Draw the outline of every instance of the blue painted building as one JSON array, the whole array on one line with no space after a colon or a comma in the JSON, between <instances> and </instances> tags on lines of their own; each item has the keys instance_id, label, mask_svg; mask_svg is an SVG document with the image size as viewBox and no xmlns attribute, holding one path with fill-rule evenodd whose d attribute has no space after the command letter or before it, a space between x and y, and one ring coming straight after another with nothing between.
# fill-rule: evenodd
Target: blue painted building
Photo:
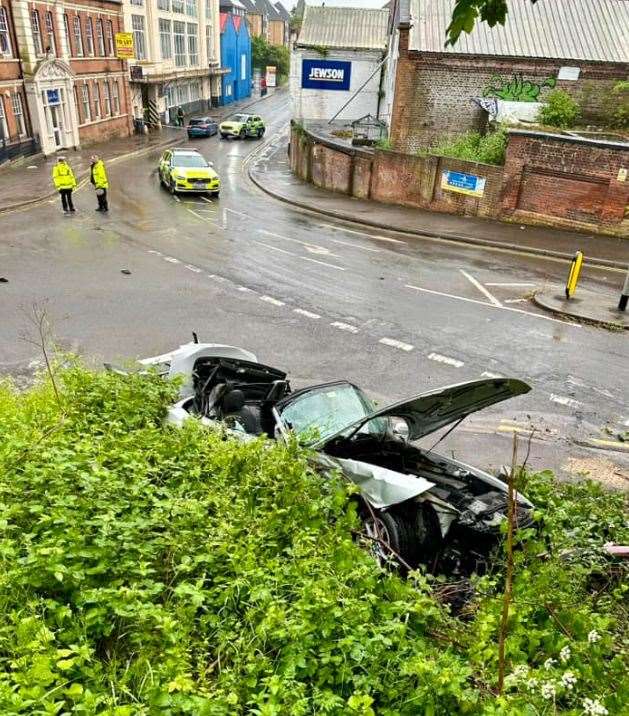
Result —
<instances>
[{"instance_id":1,"label":"blue painted building","mask_svg":"<svg viewBox=\"0 0 629 716\"><path fill-rule=\"evenodd\" d=\"M222 104L228 104L251 96L252 72L251 39L247 22L243 16L227 13L220 13L221 62L221 67L229 71L222 78Z\"/></svg>"}]
</instances>

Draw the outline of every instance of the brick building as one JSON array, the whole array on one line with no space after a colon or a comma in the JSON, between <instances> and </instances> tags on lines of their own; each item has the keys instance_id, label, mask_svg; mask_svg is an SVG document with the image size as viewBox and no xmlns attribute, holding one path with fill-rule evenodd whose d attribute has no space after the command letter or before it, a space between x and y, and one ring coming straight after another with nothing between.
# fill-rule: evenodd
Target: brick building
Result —
<instances>
[{"instance_id":1,"label":"brick building","mask_svg":"<svg viewBox=\"0 0 629 716\"><path fill-rule=\"evenodd\" d=\"M616 82L627 78L629 3L625 0L556 0L533 3L523 0L510 3L506 24L492 28L483 23L477 25L469 36L463 33L454 47L444 48L447 28L455 0L397 0L391 10L396 22L389 45L389 79L383 84L395 92L385 91L385 119L389 120L391 138L400 150L412 151L427 146L446 136L474 129L484 129L488 113L473 100L502 99L518 102L542 101L552 88L564 89L579 101L585 120L604 123L614 105L611 90Z\"/></svg>"},{"instance_id":2,"label":"brick building","mask_svg":"<svg viewBox=\"0 0 629 716\"><path fill-rule=\"evenodd\" d=\"M115 33L123 30L121 3L117 0L81 0L49 2L24 0L2 0L3 10L0 21L0 31L8 24L7 36L12 43L6 58L1 61L3 79L9 71L13 78L2 80L15 83L3 93L19 87L11 96L11 117L4 111L8 131L17 128L20 134L37 136L43 153L50 154L60 149L74 147L129 134L132 126L129 110L128 82L124 62L115 58Z\"/></svg>"}]
</instances>

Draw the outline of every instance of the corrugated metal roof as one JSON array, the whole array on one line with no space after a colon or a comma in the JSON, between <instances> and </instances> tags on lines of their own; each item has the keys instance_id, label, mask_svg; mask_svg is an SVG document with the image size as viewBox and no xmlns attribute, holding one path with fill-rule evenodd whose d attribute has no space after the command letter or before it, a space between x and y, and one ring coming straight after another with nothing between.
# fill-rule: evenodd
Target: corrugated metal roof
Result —
<instances>
[{"instance_id":1,"label":"corrugated metal roof","mask_svg":"<svg viewBox=\"0 0 629 716\"><path fill-rule=\"evenodd\" d=\"M629 63L629 0L541 0L534 4L527 0L510 0L506 24L491 28L485 23L477 23L471 34L462 33L454 47L444 47L447 27L450 21L455 0L411 0L411 28L409 42L409 49L426 52L567 59L622 63Z\"/></svg>"},{"instance_id":2,"label":"corrugated metal roof","mask_svg":"<svg viewBox=\"0 0 629 716\"><path fill-rule=\"evenodd\" d=\"M301 29L297 43L300 46L318 46L330 48L384 50L387 44L387 23L389 15L388 10L382 9L351 8L347 7L324 7L306 5Z\"/></svg>"}]
</instances>

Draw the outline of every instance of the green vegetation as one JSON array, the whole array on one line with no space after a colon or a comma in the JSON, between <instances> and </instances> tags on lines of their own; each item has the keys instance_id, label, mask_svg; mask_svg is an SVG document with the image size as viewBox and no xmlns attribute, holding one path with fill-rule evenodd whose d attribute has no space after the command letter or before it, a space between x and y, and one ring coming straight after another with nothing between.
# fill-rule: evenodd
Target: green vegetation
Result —
<instances>
[{"instance_id":1,"label":"green vegetation","mask_svg":"<svg viewBox=\"0 0 629 716\"><path fill-rule=\"evenodd\" d=\"M252 63L254 67L264 71L267 66L276 66L277 77L288 77L290 69L290 52L286 46L278 46L268 43L262 36L252 38Z\"/></svg>"},{"instance_id":2,"label":"green vegetation","mask_svg":"<svg viewBox=\"0 0 629 716\"><path fill-rule=\"evenodd\" d=\"M504 164L508 138L506 130L499 129L484 136L474 131L466 133L452 139L447 139L428 149L420 150L420 154L431 154L463 159L482 163L500 165Z\"/></svg>"},{"instance_id":3,"label":"green vegetation","mask_svg":"<svg viewBox=\"0 0 629 716\"><path fill-rule=\"evenodd\" d=\"M543 125L565 129L573 128L581 115L581 111L579 105L568 93L563 90L554 90L547 95L545 103L540 110L538 114L538 121Z\"/></svg>"},{"instance_id":4,"label":"green vegetation","mask_svg":"<svg viewBox=\"0 0 629 716\"><path fill-rule=\"evenodd\" d=\"M501 569L477 581L476 596L461 619L451 616L436 597L443 585L420 573L405 581L381 570L351 537L359 525L344 482L314 474L304 451L259 440L243 444L191 421L181 430L161 426L166 407L176 390L159 378L91 373L69 359L56 376L56 389L45 381L25 394L0 384L0 714L95 714L118 716L254 714L260 716L315 714L383 716L476 714L522 716L545 714L621 713L629 698L623 655L627 646L627 575L600 555L606 540L628 543L623 497L588 483L560 486L546 473L529 476L525 489L537 506L541 529L520 534L506 652L507 676L503 695L497 696L497 633L502 602Z\"/></svg>"},{"instance_id":5,"label":"green vegetation","mask_svg":"<svg viewBox=\"0 0 629 716\"><path fill-rule=\"evenodd\" d=\"M394 150L394 145L391 139L387 137L385 137L378 140L375 145L378 148L384 150Z\"/></svg>"},{"instance_id":6,"label":"green vegetation","mask_svg":"<svg viewBox=\"0 0 629 716\"><path fill-rule=\"evenodd\" d=\"M611 126L616 129L625 130L629 129L629 81L619 81L614 86L612 90L612 101L617 105L612 112L611 121Z\"/></svg>"}]
</instances>

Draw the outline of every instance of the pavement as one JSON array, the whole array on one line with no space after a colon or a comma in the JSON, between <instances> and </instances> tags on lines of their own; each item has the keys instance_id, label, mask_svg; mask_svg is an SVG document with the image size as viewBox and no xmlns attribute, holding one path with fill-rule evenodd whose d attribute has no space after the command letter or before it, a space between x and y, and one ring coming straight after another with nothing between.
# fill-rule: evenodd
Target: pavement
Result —
<instances>
[{"instance_id":1,"label":"pavement","mask_svg":"<svg viewBox=\"0 0 629 716\"><path fill-rule=\"evenodd\" d=\"M532 297L535 304L553 313L571 317L577 320L599 325L613 329L629 329L629 313L618 310L618 305L620 294L605 293L601 294L590 290L577 288L575 295L567 300L563 286L554 286L543 291L536 292Z\"/></svg>"},{"instance_id":2,"label":"pavement","mask_svg":"<svg viewBox=\"0 0 629 716\"><path fill-rule=\"evenodd\" d=\"M93 144L78 150L69 149L63 151L79 183L88 177L92 155L98 154L108 166L113 163L168 147L183 141L189 143L184 129L166 126L160 130L144 135L134 134L128 137L111 139L106 142ZM13 164L0 166L0 213L40 202L57 194L51 179L52 168L56 161L57 155L46 157L38 155ZM248 98L223 107L208 110L208 114L220 120L233 113L242 110L262 100Z\"/></svg>"},{"instance_id":3,"label":"pavement","mask_svg":"<svg viewBox=\"0 0 629 716\"><path fill-rule=\"evenodd\" d=\"M524 379L532 388L530 393L470 416L436 448L491 471L510 461L513 434L520 436L522 456L532 432L529 467L553 469L567 478L586 472L610 486L629 486L627 343L625 334L563 320L531 303L531 293L564 283L569 265L561 258L501 250L352 224L272 199L249 179L248 169L275 162L283 167L285 182L293 182L286 156L289 114L288 95L279 92L256 105L268 125L265 140L196 139L193 145L214 163L222 182L220 199L196 195L173 196L160 186L156 171L159 149L110 166L109 215L95 213L96 202L90 187L78 188L74 200L77 214L64 215L57 198L0 215L0 297L0 373L12 376L21 385L29 384L43 357L28 339L30 306L45 307L57 344L82 356L92 366L160 354L188 341L194 329L201 340L242 346L255 352L261 362L287 370L294 388L344 378L362 386L381 406L438 387L481 377L508 376ZM624 270L585 264L578 288L604 295L622 286ZM425 437L423 447L431 447L440 435Z\"/></svg>"},{"instance_id":4,"label":"pavement","mask_svg":"<svg viewBox=\"0 0 629 716\"><path fill-rule=\"evenodd\" d=\"M584 253L585 261L591 264L623 268L629 264L629 239L595 235L549 228L507 223L493 220L432 212L359 199L319 188L286 171L286 149L280 153L268 156L265 161L250 168L250 176L259 188L278 199L295 206L335 218L376 228L400 232L406 234L439 238L492 248L529 252L533 254L571 260L578 249Z\"/></svg>"}]
</instances>

